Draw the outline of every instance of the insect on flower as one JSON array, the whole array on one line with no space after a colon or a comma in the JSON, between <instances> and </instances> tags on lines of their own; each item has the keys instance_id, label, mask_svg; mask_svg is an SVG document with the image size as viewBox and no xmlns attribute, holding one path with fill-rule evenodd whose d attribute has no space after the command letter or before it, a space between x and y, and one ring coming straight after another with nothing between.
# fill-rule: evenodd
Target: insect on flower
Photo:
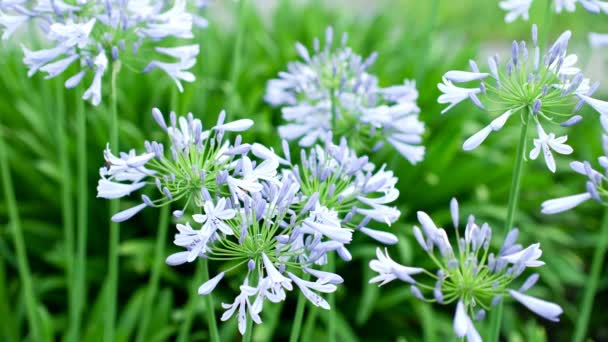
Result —
<instances>
[{"instance_id":1,"label":"insect on flower","mask_svg":"<svg viewBox=\"0 0 608 342\"><path fill-rule=\"evenodd\" d=\"M515 229L510 231L498 253L490 252L490 244L492 237L492 228L486 223L478 226L473 215L469 216L463 236L459 230L460 216L458 202L454 199L450 203L451 214L456 236L456 248L453 247L445 230L436 226L432 219L424 212L418 212L418 219L422 229L416 226L413 229L414 235L421 248L427 252L437 269L434 273L423 268L403 266L392 260L386 251L377 250L377 259L370 261L370 268L380 274L369 281L382 285L397 279L409 284L413 295L426 302L434 302L445 305L456 304L454 319L454 332L459 337L466 337L468 341L481 341L481 338L472 321L483 319L487 311L506 298L513 298L538 315L548 320L557 322L563 311L559 305L536 298L525 293L538 282L539 275L535 272L516 288L516 280L529 268L536 268L545 265L540 259L542 253L539 242L524 248L516 242L519 230Z\"/></svg>"}]
</instances>

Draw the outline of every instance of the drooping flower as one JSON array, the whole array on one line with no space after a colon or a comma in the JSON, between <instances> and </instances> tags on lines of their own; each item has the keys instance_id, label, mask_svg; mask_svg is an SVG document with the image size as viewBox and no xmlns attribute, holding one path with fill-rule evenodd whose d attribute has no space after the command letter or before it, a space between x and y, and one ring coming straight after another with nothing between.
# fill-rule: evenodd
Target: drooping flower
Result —
<instances>
[{"instance_id":1,"label":"drooping flower","mask_svg":"<svg viewBox=\"0 0 608 342\"><path fill-rule=\"evenodd\" d=\"M453 327L457 337L466 337L468 341L482 341L474 325L472 317L476 320L483 319L485 313L505 298L512 298L519 302L536 314L550 321L558 321L563 311L560 306L525 294L539 279L539 275L535 273L528 277L519 287L515 287L516 281L528 267L542 267L540 244L533 244L525 248L516 243L518 229L511 230L505 239L499 253L490 252L492 229L487 223L478 226L473 215L468 218L463 236L459 230L460 215L457 201L453 199L450 205L452 220L454 224L457 248L453 248L445 230L436 226L432 219L424 212L418 212L418 219L422 228L414 227L414 234L419 244L431 257L432 262L437 268L435 273L416 267L406 267L395 262L387 255L378 250L378 259L372 260L370 267L381 275L372 278L369 282L378 282L382 281L382 285L397 278L409 284L414 295L421 300L447 305L456 303ZM425 298L424 292L430 293Z\"/></svg>"},{"instance_id":2,"label":"drooping flower","mask_svg":"<svg viewBox=\"0 0 608 342\"><path fill-rule=\"evenodd\" d=\"M350 147L359 152L368 152L377 150L387 143L391 145L404 157L413 164L422 160L424 156L424 148L421 144L424 125L418 118L420 110L416 104L418 94L413 81L405 81L403 85L397 85L384 88L379 86L377 77L367 71L378 56L374 53L365 60L346 46L347 39L345 34L340 45L334 48L333 30L330 26L326 32L325 48L321 48L319 40L315 39L312 54L300 43L296 44L296 50L303 61L291 62L286 72L279 73L279 78L268 81L265 99L271 105L281 107L285 125L279 127L279 134L283 139L297 140L302 147L309 147L318 142L323 142L330 136L340 137L347 136Z\"/></svg>"},{"instance_id":3,"label":"drooping flower","mask_svg":"<svg viewBox=\"0 0 608 342\"><path fill-rule=\"evenodd\" d=\"M108 73L110 65L118 61L129 66L129 69L148 72L156 68L163 70L174 80L180 91L184 91L180 81L193 82L195 77L188 70L195 64L199 49L199 45L183 45L183 41L193 39L192 26L196 18L199 23L205 20L188 12L186 0L164 1L122 1L114 0L74 1L67 3L60 1L3 1L0 5L0 27L3 39L9 39L20 27L29 22L34 21L42 28L41 33L48 43L49 48L33 51L26 47L29 43L23 41L24 61L29 70L27 75L31 76L40 71L46 74L46 78L58 77L75 64L77 72L64 83L67 88L75 88L89 72L93 77L91 84L83 95L83 100L88 100L94 105L99 105L102 97L102 80ZM167 46L167 44L178 44L178 46Z\"/></svg>"},{"instance_id":4,"label":"drooping flower","mask_svg":"<svg viewBox=\"0 0 608 342\"><path fill-rule=\"evenodd\" d=\"M608 2L601 0L553 0L552 8L555 13L562 13L563 11L572 12L576 11L576 5L578 4L590 13L604 13L608 14ZM505 22L510 23L521 17L526 22L529 18L529 10L534 0L504 0L499 3L499 7L507 12L505 18Z\"/></svg>"},{"instance_id":5,"label":"drooping flower","mask_svg":"<svg viewBox=\"0 0 608 342\"><path fill-rule=\"evenodd\" d=\"M604 132L602 136L604 155L598 158L599 165L603 168L603 172L597 171L593 169L590 162L586 161L576 161L571 163L570 166L573 171L586 177L587 179L585 192L549 200L542 203L542 214L555 214L570 210L587 201L592 199L604 205L608 204L608 115L601 115L600 119Z\"/></svg>"},{"instance_id":6,"label":"drooping flower","mask_svg":"<svg viewBox=\"0 0 608 342\"><path fill-rule=\"evenodd\" d=\"M159 110L154 109L152 113L155 120L167 134L170 144L166 151L163 142L145 141L145 153L138 155L133 150L128 153L121 153L119 158L112 154L109 145L103 153L107 164L100 169L100 178L98 186L98 197L110 199L124 197L148 185L156 185L160 198L152 200L146 196L142 196L143 205L136 206L140 210L146 207L161 207L176 202L183 205L183 209L174 211L175 217L181 217L189 207L204 207L205 215L194 215L194 220L214 229L227 230L220 221L235 214L225 200L220 200L215 207L208 201L210 197L220 194L234 202L245 199L262 190L261 180L266 175L274 175L279 164L273 160L262 161L254 170L265 169L264 174L253 174L251 160L247 155L250 149L250 144L242 144L239 135L232 143L224 139L225 133L233 131L238 132L248 129L254 123L250 120L240 120L229 123L224 123L225 112L220 113L217 124L208 130L204 130L202 122L190 113L185 117L178 117L172 112L169 126ZM126 220L138 212L128 209L130 216L120 212L113 219ZM233 186L235 182L240 182L238 187Z\"/></svg>"},{"instance_id":7,"label":"drooping flower","mask_svg":"<svg viewBox=\"0 0 608 342\"><path fill-rule=\"evenodd\" d=\"M584 104L588 104L601 114L608 115L608 103L591 97L600 84L590 85L590 80L585 78L576 64L578 59L576 55L567 53L568 42L571 36L571 31L565 31L543 55L538 44L538 31L536 25L532 27L532 50L529 51L525 42L512 42L511 57L502 68L497 55L488 59L488 72L482 72L474 61L469 61L471 71L447 71L443 77L443 83L437 85L443 94L438 98L438 102L449 104L442 112L443 114L465 100L469 100L478 107L493 116L489 124L466 140L463 145L463 150L470 151L480 146L493 132L499 131L518 117L523 130L531 126L535 126L539 138L533 139L534 147L530 152L531 159L536 159L542 150L547 168L552 172L556 172L556 163L552 152L563 154L571 154L574 150L566 144L567 135L558 136L553 132L547 132L546 127L553 126L569 127L576 124L582 120L582 116L576 114ZM466 83L466 86L458 86L454 84ZM517 2L510 1L511 6ZM476 86L467 85L474 82ZM521 1L517 4L526 4Z\"/></svg>"}]
</instances>

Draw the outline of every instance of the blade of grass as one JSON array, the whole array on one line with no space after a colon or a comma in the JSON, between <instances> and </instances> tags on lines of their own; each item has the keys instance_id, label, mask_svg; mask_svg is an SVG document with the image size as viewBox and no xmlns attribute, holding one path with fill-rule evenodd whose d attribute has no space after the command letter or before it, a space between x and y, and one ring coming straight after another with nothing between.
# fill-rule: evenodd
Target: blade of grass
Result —
<instances>
[{"instance_id":1,"label":"blade of grass","mask_svg":"<svg viewBox=\"0 0 608 342\"><path fill-rule=\"evenodd\" d=\"M77 252L75 268L76 269L75 300L76 311L71 318L74 341L80 341L80 328L83 312L86 306L87 296L86 273L87 244L88 228L88 193L87 170L87 123L85 105L85 101L78 96L75 96L76 104L77 138L77 198ZM77 87L76 94L81 94L80 87Z\"/></svg>"},{"instance_id":2,"label":"blade of grass","mask_svg":"<svg viewBox=\"0 0 608 342\"><path fill-rule=\"evenodd\" d=\"M28 320L29 327L34 341L41 341L41 333L37 311L37 301L32 282L32 277L27 257L27 253L16 200L10 171L8 158L4 140L4 136L0 135L0 164L2 181L5 199L8 211L8 215L10 223L9 225L13 238L17 257L18 271L22 285Z\"/></svg>"},{"instance_id":3,"label":"blade of grass","mask_svg":"<svg viewBox=\"0 0 608 342\"><path fill-rule=\"evenodd\" d=\"M147 336L148 327L152 311L150 310L153 306L159 284L160 276L165 258L165 245L167 237L167 233L169 224L169 206L165 206L160 209L160 215L158 225L154 257L150 279L143 307L143 315L139 325L136 341L140 342L145 340Z\"/></svg>"},{"instance_id":4,"label":"blade of grass","mask_svg":"<svg viewBox=\"0 0 608 342\"><path fill-rule=\"evenodd\" d=\"M58 152L61 174L61 200L62 216L65 244L64 250L65 254L66 286L68 301L69 320L68 341L78 341L79 337L79 318L76 293L77 281L74 271L75 262L74 253L75 246L74 241L74 218L73 207L71 202L72 190L72 178L71 169L69 165L69 153L67 141L66 119L64 99L63 93L64 89L62 82L56 82L56 115Z\"/></svg>"}]
</instances>

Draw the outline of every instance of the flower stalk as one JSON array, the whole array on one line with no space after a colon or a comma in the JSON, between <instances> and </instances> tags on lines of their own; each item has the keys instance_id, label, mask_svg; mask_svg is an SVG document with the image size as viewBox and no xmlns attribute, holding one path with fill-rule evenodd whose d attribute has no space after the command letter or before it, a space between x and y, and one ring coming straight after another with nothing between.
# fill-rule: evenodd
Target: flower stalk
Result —
<instances>
[{"instance_id":1,"label":"flower stalk","mask_svg":"<svg viewBox=\"0 0 608 342\"><path fill-rule=\"evenodd\" d=\"M593 257L589 276L582 301L581 308L576 324L573 340L575 342L580 342L584 341L587 331L589 321L593 307L593 303L601 275L607 248L608 246L608 208L605 211L603 222L601 227L600 234Z\"/></svg>"},{"instance_id":2,"label":"flower stalk","mask_svg":"<svg viewBox=\"0 0 608 342\"><path fill-rule=\"evenodd\" d=\"M105 328L104 341L109 342L114 341L115 331L114 331L117 303L118 264L120 239L119 224L112 220L110 224L109 242L108 279L107 277L108 294L106 298ZM111 109L110 132L110 145L118 148L119 144L119 122L117 107L117 89L116 80L121 67L120 61L115 61L112 65L111 94L110 105ZM120 203L119 199L115 199L110 202L110 214L114 213L118 211L120 207Z\"/></svg>"}]
</instances>

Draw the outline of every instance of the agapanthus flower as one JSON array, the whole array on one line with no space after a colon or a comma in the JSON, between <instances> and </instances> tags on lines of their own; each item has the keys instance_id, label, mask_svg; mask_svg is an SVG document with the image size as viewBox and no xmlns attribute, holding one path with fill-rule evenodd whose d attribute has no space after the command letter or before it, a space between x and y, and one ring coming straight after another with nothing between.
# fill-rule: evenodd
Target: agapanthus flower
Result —
<instances>
[{"instance_id":1,"label":"agapanthus flower","mask_svg":"<svg viewBox=\"0 0 608 342\"><path fill-rule=\"evenodd\" d=\"M324 146L316 145L308 150L301 150L300 164L292 164L289 153L281 161L287 165L285 172L292 175L298 181L300 189L300 201L294 205L294 210L306 215L299 229L308 239L300 242L313 251L309 260L324 264L327 252L334 251L346 262L352 258L347 246L351 241L354 232L360 232L384 244L397 244L397 236L384 230L370 228L376 225L384 226L393 224L400 216L400 211L390 204L399 197L399 192L395 187L397 180L392 171L386 169L386 164L377 169L374 164L369 162L367 156L360 157L347 146L346 138L342 138L340 144L335 146L328 137ZM287 144L284 140L284 150L288 151ZM256 147L252 147L255 153Z\"/></svg>"},{"instance_id":2,"label":"agapanthus flower","mask_svg":"<svg viewBox=\"0 0 608 342\"><path fill-rule=\"evenodd\" d=\"M492 228L486 223L478 225L472 215L468 218L463 236L459 230L460 218L458 203L454 198L450 206L452 219L455 230L455 248L451 244L446 230L439 228L427 214L421 211L417 213L421 228L414 226L414 235L421 248L426 251L437 270L433 272L419 267L407 267L399 264L391 259L387 252L377 249L378 259L370 261L370 268L380 274L369 281L382 285L397 279L409 284L412 294L421 300L447 305L456 304L453 327L456 335L461 338L466 337L468 341L482 341L474 325L473 321L483 319L488 311L504 299L511 298L519 302L536 314L548 320L557 322L563 311L559 305L536 298L526 293L539 279L538 273L533 273L522 283L517 279L529 268L536 268L545 265L540 259L542 253L539 242L525 247L516 243L519 230L513 229L508 233L500 250L496 253L490 251Z\"/></svg>"},{"instance_id":3,"label":"agapanthus flower","mask_svg":"<svg viewBox=\"0 0 608 342\"><path fill-rule=\"evenodd\" d=\"M296 243L304 232L297 227L301 224L300 213L292 209L294 203L298 202L299 183L291 174L282 174L261 182L263 189L240 201L225 197L212 198L208 194L202 198L204 203L203 214L193 216L194 228L189 224L177 224L178 232L175 236L175 244L186 249L171 255L166 260L168 264L175 266L201 258L205 258L213 262L222 262L220 267L222 271L199 287L198 294L209 295L224 277L233 275L241 278L240 292L231 304L222 303L222 307L226 310L221 317L222 322L236 314L240 333L245 334L248 317L258 325L262 322L260 315L266 300L276 303L286 300L288 293L298 288L313 305L326 309L330 309L329 303L318 293L332 293L343 280L338 274L313 269L313 264L304 257L311 251Z\"/></svg>"},{"instance_id":4,"label":"agapanthus flower","mask_svg":"<svg viewBox=\"0 0 608 342\"><path fill-rule=\"evenodd\" d=\"M46 78L52 78L62 74L68 69L77 71L65 81L66 88L74 88L82 81L86 74L92 74L94 78L82 98L98 106L102 97L102 79L109 72L111 62L119 61L130 69L148 72L157 68L162 70L174 80L179 90L183 91L181 81L194 82L195 76L187 70L195 64L199 49L199 45L183 43L193 38L192 30L194 17L186 10L186 0L164 1L122 1L114 0L74 1L67 3L60 1L15 1L2 2L0 9L0 26L3 30L3 39L7 39L26 23L34 20L38 26L48 48L33 51L27 48L27 43L23 44L24 62L29 70L27 75L31 76L40 71L46 74Z\"/></svg>"},{"instance_id":5,"label":"agapanthus flower","mask_svg":"<svg viewBox=\"0 0 608 342\"><path fill-rule=\"evenodd\" d=\"M573 12L576 10L577 4L579 5L589 12L594 13L608 13L608 2L600 0L553 0L552 9L558 14L564 11ZM505 19L506 23L511 23L521 17L522 19L527 21L529 18L529 13L533 0L504 0L499 2L499 7L507 12Z\"/></svg>"},{"instance_id":6,"label":"agapanthus flower","mask_svg":"<svg viewBox=\"0 0 608 342\"><path fill-rule=\"evenodd\" d=\"M578 59L575 54L568 54L567 47L571 35L571 31L564 32L546 52L542 53L537 40L538 32L535 24L532 28L532 44L530 52L524 41L512 43L511 56L501 68L498 56L488 58L488 72L482 72L474 61L470 61L471 71L449 71L443 75L443 83L437 85L443 94L438 98L438 102L448 104L442 113L446 112L461 102L468 100L492 116L490 123L465 141L462 148L467 151L473 150L483 143L492 132L500 131L509 121L519 120L525 130L530 126L536 127L537 137L533 141L534 147L530 152L530 159L536 159L541 153L550 172L556 172L556 165L553 153L570 154L574 151L567 143L567 135L559 136L551 130L557 126L568 127L576 124L582 120L582 116L576 114L584 104L588 104L597 111L603 114L608 114L608 103L595 99L591 97L598 87L599 83L592 84L576 65ZM457 85L461 83L468 85L464 87Z\"/></svg>"},{"instance_id":7,"label":"agapanthus flower","mask_svg":"<svg viewBox=\"0 0 608 342\"><path fill-rule=\"evenodd\" d=\"M170 113L170 125L167 124L162 114L157 108L151 111L155 120L164 131L170 144L167 150L162 142L148 141L144 142L145 152L138 154L133 150L127 153L113 154L108 146L104 152L105 166L100 168L100 178L97 189L99 197L109 199L124 197L147 186L157 187L159 197L153 200L142 194L142 204L115 214L112 219L118 222L128 219L146 207L161 207L176 202L184 206L173 215L180 218L188 208L203 206L206 210L211 210L202 199L205 193L220 194L234 202L245 199L262 190L261 181L276 176L278 164L273 158L257 163L248 156L251 145L241 143L242 139L238 135L232 143L224 138L226 132L238 132L245 131L253 125L253 121L245 119L224 123L225 114L222 110L215 126L205 130L200 119L195 118L191 113L184 117L177 117L175 113ZM215 214L208 212L206 218L202 215L199 221L214 220ZM220 212L222 208L214 208Z\"/></svg>"},{"instance_id":8,"label":"agapanthus flower","mask_svg":"<svg viewBox=\"0 0 608 342\"><path fill-rule=\"evenodd\" d=\"M600 118L604 133L602 136L604 155L598 158L599 165L603 168L603 172L597 171L593 169L590 162L586 161L576 161L571 163L570 166L573 171L586 177L587 179L585 191L581 193L564 197L548 200L542 203L542 214L557 214L572 209L585 202L592 199L601 204L608 205L608 115L601 115Z\"/></svg>"},{"instance_id":9,"label":"agapanthus flower","mask_svg":"<svg viewBox=\"0 0 608 342\"><path fill-rule=\"evenodd\" d=\"M599 48L608 47L608 34L604 33L598 33L592 32L588 34L589 41L590 43L593 48Z\"/></svg>"},{"instance_id":10,"label":"agapanthus flower","mask_svg":"<svg viewBox=\"0 0 608 342\"><path fill-rule=\"evenodd\" d=\"M283 139L299 141L300 146L307 147L326 140L327 136L348 137L350 146L357 151L368 152L377 150L387 143L391 145L404 157L413 164L423 160L425 148L421 145L425 125L418 119L420 110L416 104L418 94L413 81L406 80L403 84L383 88L379 86L377 77L367 72L377 57L376 52L364 59L347 46L347 35L343 35L341 43L334 47L333 31L330 26L326 31L325 47L321 48L319 40L315 38L312 53L301 43L296 43L296 50L303 61L289 62L287 72L279 72L279 78L268 81L265 99L270 105L282 107L282 114L286 124L279 127L279 134Z\"/></svg>"}]
</instances>

